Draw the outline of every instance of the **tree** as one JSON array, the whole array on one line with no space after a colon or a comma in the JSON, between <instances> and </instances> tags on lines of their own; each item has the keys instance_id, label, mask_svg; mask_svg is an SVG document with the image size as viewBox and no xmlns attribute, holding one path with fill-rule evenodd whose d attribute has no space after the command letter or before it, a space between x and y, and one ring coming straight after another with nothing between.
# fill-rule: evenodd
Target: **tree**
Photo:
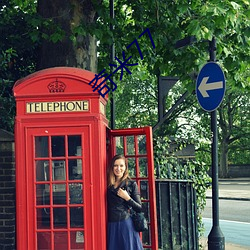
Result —
<instances>
[{"instance_id":1,"label":"tree","mask_svg":"<svg viewBox=\"0 0 250 250\"><path fill-rule=\"evenodd\" d=\"M125 3L122 1L116 1L116 11L115 40L118 54L134 40L130 37L136 38L136 34L140 34L145 28L150 28L156 47L155 51L151 49L149 41L145 38L141 46L142 53L146 55L143 61L146 61L149 71L155 75L163 74L180 77L182 79L189 79L186 83L192 90L191 81L189 74L193 72L197 72L208 59L208 44L206 41L211 40L213 36L217 39L217 57L223 67L226 63L226 77L234 79L235 75L243 81L231 83L235 86L249 86L249 79L241 77L241 73L245 71L247 64L247 58L249 54L249 33L248 28L249 22L247 8L249 2L240 0L236 2L226 1L221 2L214 0L208 2L198 1L193 1L185 2L176 0L171 2L149 1L141 1L140 2L128 1ZM197 42L191 46L180 49L175 48L176 41L190 35L197 37ZM139 54L135 46L129 49L134 56L139 58Z\"/></svg>"},{"instance_id":2,"label":"tree","mask_svg":"<svg viewBox=\"0 0 250 250\"><path fill-rule=\"evenodd\" d=\"M34 4L30 4L22 5L22 7L17 7L13 1L8 1L4 0L0 2L0 80L0 128L10 131L14 131L15 102L12 93L12 88L16 80L17 80L33 72L34 72L36 63L37 53L36 54L37 44L33 43L34 24L37 18L34 18L35 8Z\"/></svg>"},{"instance_id":3,"label":"tree","mask_svg":"<svg viewBox=\"0 0 250 250\"><path fill-rule=\"evenodd\" d=\"M214 36L217 41L217 58L225 73L228 87L234 90L244 88L248 93L249 89L249 28L248 10L249 4L248 0L226 1L220 2L216 0L205 2L199 0L186 2L177 0L172 2L148 1L142 0L135 2L130 0L125 2L121 0L115 2L116 20L110 20L109 13L109 0L82 1L78 0L66 1L49 1L13 0L8 1L4 0L1 4L1 35L0 42L2 54L1 74L2 88L2 103L9 107L14 100L8 99L11 87L16 80L32 72L36 69L64 65L79 67L98 72L107 67L110 62L110 51L109 47L114 39L116 46L116 56L122 59L122 52L125 52L127 56L132 55L131 63L140 63L135 67L131 68L132 75L125 76L119 84L115 94L117 113L117 127L132 126L147 124L154 125L157 121L157 79L158 75L175 76L180 77L181 83L179 90L181 94L188 89L192 93L194 86L193 75L197 73L209 57L208 52L208 41ZM189 100L171 115L161 129L160 133L175 135L184 125L178 125L176 118L188 112L187 108L195 97L191 95ZM193 45L179 49L174 48L176 41L190 35L194 36L198 39ZM2 117L11 117L8 123L2 121L2 127L7 126L9 130L13 125L13 112L9 113L10 109L2 107L1 111ZM155 50L152 46L148 36L138 37L148 27L150 31L155 45ZM134 44L127 48L136 38L139 43L141 52L144 57L142 61L138 49ZM172 90L167 105L168 109L177 97ZM110 23L116 26L113 34L109 28ZM96 49L98 53L98 69L97 64ZM194 108L192 112L196 112L200 109ZM124 111L124 102L128 108ZM118 82L118 76L114 76Z\"/></svg>"},{"instance_id":4,"label":"tree","mask_svg":"<svg viewBox=\"0 0 250 250\"><path fill-rule=\"evenodd\" d=\"M96 38L92 30L97 20L97 7L101 2L100 0L90 1L86 0L84 1L76 0L72 1L64 0L38 0L38 13L44 22L41 23L40 31L42 34L42 38L40 46L37 67L39 69L58 66L67 66L83 68L97 73L97 43Z\"/></svg>"},{"instance_id":5,"label":"tree","mask_svg":"<svg viewBox=\"0 0 250 250\"><path fill-rule=\"evenodd\" d=\"M156 76L163 74L170 76L178 76L182 81L182 85L189 89L190 93L194 88L194 82L190 76L197 73L209 57L208 48L208 42L214 36L217 41L217 58L225 73L227 81L228 88L236 92L243 88L249 94L249 64L248 59L250 54L249 49L249 27L248 11L249 1L225 1L221 2L215 1L211 1L204 3L200 1L190 2L176 1L169 3L164 3L147 1L141 6L129 0L124 9L118 8L125 13L127 22L122 19L122 13L117 14L122 20L118 22L123 24L121 29L133 33L139 30L142 30L142 26L148 26L152 32L156 46L156 52L147 51L146 43L142 49L143 53L147 53L148 59L144 59L147 66L148 72ZM187 128L193 128L185 131L190 139L196 137L193 135L198 134L196 138L197 145L203 146L203 143L197 141L197 138L201 139L204 133L204 138L210 145L211 136L209 115L199 113L199 108L195 104L192 112L190 111L192 121L189 120ZM177 50L174 45L176 41L188 35L193 35L197 38L197 42L191 46ZM226 145L222 135L220 139L221 152L220 169L225 169L224 174L220 170L221 176L225 176L227 164L222 160L226 152L223 147ZM175 113L165 122L165 127L172 128L176 128L172 132L176 134L184 125L177 126L170 122L176 118ZM194 132L194 122L197 125L204 124L201 128ZM206 146L201 158L204 158L204 153L211 154L211 151ZM183 113L178 109L179 118L187 113L188 106ZM233 138L235 131L229 130L229 137ZM147 112L147 107L144 107L144 116L153 111ZM150 95L144 92L143 99L147 99ZM225 113L224 106L221 106L220 110ZM121 37L120 29L118 27L118 36ZM138 54L135 47L133 54ZM137 92L143 93L139 91L144 88L138 88ZM155 85L151 85L151 89L155 89ZM199 118L203 116L204 122ZM244 140L243 136L238 140ZM152 83L157 84L155 79ZM131 115L136 113L130 111ZM204 132L204 128L209 128ZM133 90L125 90L128 92ZM223 125L222 121L219 125ZM172 131L170 129L164 131ZM209 155L206 159L210 159ZM152 119L147 122L152 122Z\"/></svg>"},{"instance_id":6,"label":"tree","mask_svg":"<svg viewBox=\"0 0 250 250\"><path fill-rule=\"evenodd\" d=\"M246 138L249 138L250 134L249 128L250 114L250 104L248 96L244 93L240 92L236 93L232 91L228 91L228 93L226 96L226 100L218 110L219 112L219 125L221 130L220 147L220 152L219 177L228 177L228 165L229 163L228 158L228 154L230 151L239 150L243 151L247 156L249 153L249 146ZM248 161L244 163L249 163Z\"/></svg>"}]
</instances>

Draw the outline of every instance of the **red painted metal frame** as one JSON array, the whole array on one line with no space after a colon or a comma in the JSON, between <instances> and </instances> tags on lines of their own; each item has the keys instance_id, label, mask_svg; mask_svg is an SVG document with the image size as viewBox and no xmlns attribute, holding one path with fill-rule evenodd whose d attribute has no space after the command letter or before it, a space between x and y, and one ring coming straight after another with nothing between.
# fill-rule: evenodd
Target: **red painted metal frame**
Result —
<instances>
[{"instance_id":1,"label":"red painted metal frame","mask_svg":"<svg viewBox=\"0 0 250 250\"><path fill-rule=\"evenodd\" d=\"M158 240L157 225L156 202L155 184L154 169L153 153L152 132L152 127L143 127L141 128L132 128L126 129L110 130L108 134L109 134L111 146L111 153L108 160L116 154L116 145L115 138L123 136L124 141L126 136L130 136L145 135L146 137L146 155L140 155L140 157L147 157L148 165L148 177L139 177L139 170L136 166L136 177L135 179L139 185L140 180L148 180L149 184L149 201L145 202L149 202L150 210L150 221L149 225L151 232L151 245L145 245L144 248L146 249L148 248L154 250L158 250ZM138 161L138 146L136 141L135 143L135 153L134 158ZM126 143L124 143L124 153L125 157L129 157L127 154ZM138 167L138 162L136 164ZM131 154L130 157L133 157Z\"/></svg>"},{"instance_id":2,"label":"red painted metal frame","mask_svg":"<svg viewBox=\"0 0 250 250\"><path fill-rule=\"evenodd\" d=\"M85 250L106 250L106 164L107 160L106 139L106 131L108 122L102 109L100 103L105 107L107 99L101 97L99 93L93 91L92 87L88 83L95 77L94 73L80 69L64 67L41 70L18 81L13 88L14 95L16 99L17 114L15 124L16 181L16 238L17 250L36 250L35 225L35 208L33 164L34 159L33 144L34 136L47 135L47 131L52 131L51 135L62 135L75 134L76 131L82 131L84 138L84 147L88 148L88 152L89 156L85 159L86 167L85 174L89 175L89 181L85 185L85 189L89 190L89 197L84 197L88 202L87 214L84 215L86 236ZM89 102L89 110L81 112L27 113L26 108L27 102L54 102L75 101L77 100L85 100ZM66 85L65 92L49 92L48 88L48 84L57 81L63 81ZM87 127L88 132L84 131Z\"/></svg>"},{"instance_id":3,"label":"red painted metal frame","mask_svg":"<svg viewBox=\"0 0 250 250\"><path fill-rule=\"evenodd\" d=\"M154 176L152 136L152 131L151 127L131 129L113 130L109 131L107 127L108 122L101 108L107 104L107 99L100 96L97 92L93 92L92 88L88 83L94 78L95 74L91 72L75 68L61 67L41 70L19 81L15 85L13 90L16 101L17 112L15 124L16 178L16 210L17 250L36 250L36 243L35 192L34 188L36 184L34 177L34 136L47 135L65 135L74 134L80 131L84 139L84 148L88 147L88 156L84 161L86 165L85 173L89 176L84 188L90 191L84 194L90 197L84 197L88 202L87 214L83 216L86 220L85 228L86 234L85 250L106 250L106 225L107 221L106 204L106 191L107 185L106 180L107 158L107 154L111 152L111 156L115 154L115 141L111 138L111 144L107 151L106 142L107 133L112 138L116 136L129 136L146 135L147 142L146 147L148 163L149 196L150 212L151 244L151 250L158 250L158 245ZM26 112L26 106L28 102L55 102L76 101L79 100L86 100L89 104L89 110L81 112L29 113ZM65 83L66 87L65 92L49 92L48 88L49 84L58 81ZM138 177L139 170L137 170L137 179L138 183L145 178Z\"/></svg>"},{"instance_id":4,"label":"red painted metal frame","mask_svg":"<svg viewBox=\"0 0 250 250\"><path fill-rule=\"evenodd\" d=\"M36 232L47 232L51 233L51 249L57 250L54 247L54 239L52 236L54 232L67 232L68 242L71 242L71 232L84 231L85 245L88 246L90 241L89 239L93 233L93 216L91 212L92 208L91 195L92 190L89 188L91 181L91 176L89 170L85 168L88 166L90 156L89 153L89 148L87 147L89 140L89 126L84 126L82 127L69 127L68 133L65 133L65 128L27 128L27 146L29 154L27 164L27 166L30 171L27 172L28 178L27 186L29 201L27 205L30 222L30 230L34 233L34 237L30 238L28 243L29 249L36 249L37 236ZM70 157L66 155L58 158L65 158L66 166L66 180L57 182L55 183L66 184L66 197L69 197L68 183L81 183L78 181L70 180L68 179L67 162L68 159L82 159L83 173L84 178L82 182L83 186L83 196L84 202L82 206L84 210L84 221L87 226L88 230L84 230L85 225L81 228L74 228L70 227L69 218L70 218L69 209L67 209L67 228L53 229L52 223L53 221L53 213L51 213L50 222L50 229L38 229L37 226L36 219L32 219L37 217L36 208L44 208L44 205L36 205L36 184L46 184L42 181L36 181L35 170L35 160L45 160L44 158L35 158L34 136L65 136L66 142L68 135L81 135L82 141L82 152L84 152L81 157ZM52 190L50 187L50 205L45 206L49 209L52 209ZM69 205L69 201L67 201L64 207L78 207L81 205ZM49 157L46 157L46 160L52 160L50 151ZM50 181L45 182L48 184L52 183L52 179L50 177ZM84 249L92 249L92 242L89 247ZM67 152L67 142L65 144L65 152ZM53 205L53 207L63 207L59 205ZM49 141L49 150L51 150L50 139ZM52 178L52 169L50 169L50 175ZM70 250L70 243L69 244L67 249ZM36 231L34 232L33 227ZM32 233L29 234L32 236Z\"/></svg>"}]
</instances>

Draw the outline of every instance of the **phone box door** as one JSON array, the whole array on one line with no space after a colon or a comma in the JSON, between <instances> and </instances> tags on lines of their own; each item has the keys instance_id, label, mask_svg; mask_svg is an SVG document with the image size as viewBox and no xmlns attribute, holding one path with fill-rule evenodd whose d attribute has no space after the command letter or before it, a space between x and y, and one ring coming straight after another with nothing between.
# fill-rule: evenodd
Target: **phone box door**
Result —
<instances>
[{"instance_id":1,"label":"phone box door","mask_svg":"<svg viewBox=\"0 0 250 250\"><path fill-rule=\"evenodd\" d=\"M152 134L152 127L143 127L141 128L118 129L116 130L108 130L110 145L110 153L109 157L110 159L117 154L121 154L125 156L128 160L128 165L130 177L136 181L139 188L141 194L143 211L148 221L149 226L149 230L141 233L142 242L145 249L158 250L158 244L157 225L156 206L155 182L154 173L153 149Z\"/></svg>"},{"instance_id":2,"label":"phone box door","mask_svg":"<svg viewBox=\"0 0 250 250\"><path fill-rule=\"evenodd\" d=\"M32 249L45 250L89 249L86 245L91 245L91 237L87 236L92 234L91 207L91 187L89 163L90 159L89 144L89 131L88 127L73 127L69 128L27 128L27 148L30 155L28 159L27 164L28 179L27 186L29 200L27 214L28 212L30 221L29 234L31 238Z\"/></svg>"}]
</instances>

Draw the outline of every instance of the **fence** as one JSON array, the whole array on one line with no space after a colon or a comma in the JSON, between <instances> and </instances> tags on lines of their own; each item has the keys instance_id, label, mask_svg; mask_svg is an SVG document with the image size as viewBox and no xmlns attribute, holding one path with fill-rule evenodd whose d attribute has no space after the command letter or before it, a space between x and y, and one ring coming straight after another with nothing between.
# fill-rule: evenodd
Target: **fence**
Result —
<instances>
[{"instance_id":1,"label":"fence","mask_svg":"<svg viewBox=\"0 0 250 250\"><path fill-rule=\"evenodd\" d=\"M196 194L191 182L187 181L180 180L164 179L166 180L158 179L156 182L157 204L158 222L158 230L159 246L159 250L198 250L198 233L196 211Z\"/></svg>"}]
</instances>

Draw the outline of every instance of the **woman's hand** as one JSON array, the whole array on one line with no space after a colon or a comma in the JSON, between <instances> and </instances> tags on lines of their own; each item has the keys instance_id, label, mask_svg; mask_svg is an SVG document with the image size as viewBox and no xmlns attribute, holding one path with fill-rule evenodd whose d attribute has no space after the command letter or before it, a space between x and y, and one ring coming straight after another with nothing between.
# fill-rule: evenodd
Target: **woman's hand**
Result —
<instances>
[{"instance_id":1,"label":"woman's hand","mask_svg":"<svg viewBox=\"0 0 250 250\"><path fill-rule=\"evenodd\" d=\"M117 192L117 195L123 199L127 201L129 201L131 198L126 190L124 190L121 188L119 188Z\"/></svg>"}]
</instances>

